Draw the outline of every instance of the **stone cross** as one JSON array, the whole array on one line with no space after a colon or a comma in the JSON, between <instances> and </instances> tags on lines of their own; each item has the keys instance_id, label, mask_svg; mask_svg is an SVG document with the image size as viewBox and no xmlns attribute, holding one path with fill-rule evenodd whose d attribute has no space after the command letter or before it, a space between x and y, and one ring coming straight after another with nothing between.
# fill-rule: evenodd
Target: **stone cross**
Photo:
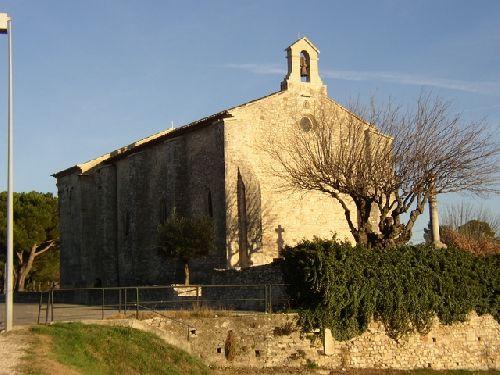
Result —
<instances>
[{"instance_id":1,"label":"stone cross","mask_svg":"<svg viewBox=\"0 0 500 375\"><path fill-rule=\"evenodd\" d=\"M275 232L277 232L278 236L277 242L278 246L278 251L280 255L283 249L284 241L282 234L285 230L281 225L277 225L279 226L275 229Z\"/></svg>"}]
</instances>

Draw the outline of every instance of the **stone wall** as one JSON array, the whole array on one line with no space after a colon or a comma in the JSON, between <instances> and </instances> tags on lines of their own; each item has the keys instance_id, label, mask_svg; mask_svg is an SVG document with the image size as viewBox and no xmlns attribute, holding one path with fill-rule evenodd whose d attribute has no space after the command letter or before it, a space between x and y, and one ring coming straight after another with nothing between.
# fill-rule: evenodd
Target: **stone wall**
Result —
<instances>
[{"instance_id":1,"label":"stone wall","mask_svg":"<svg viewBox=\"0 0 500 375\"><path fill-rule=\"evenodd\" d=\"M436 321L430 332L426 335L414 334L398 341L389 338L380 324L373 322L363 335L345 342L340 342L333 340L327 336L325 340L320 332L304 334L295 325L296 315L272 314L230 316L218 316L216 311L211 317L197 318L155 318L144 321L148 327L156 329L167 341L184 348L197 355L208 364L218 366L249 367L302 366L311 361L324 368L382 368L409 369L429 367L435 369L467 369L471 370L500 368L500 325L490 316L470 315L466 322L447 326L441 325ZM231 344L236 346L235 357L231 362L225 357L228 335L233 336Z\"/></svg>"},{"instance_id":2,"label":"stone wall","mask_svg":"<svg viewBox=\"0 0 500 375\"><path fill-rule=\"evenodd\" d=\"M250 265L266 264L279 256L279 250L285 245L293 245L305 238L311 239L315 236L323 238L331 238L335 234L339 240L353 240L342 206L332 197L316 191L296 191L286 188L286 181L279 175L281 166L271 151L287 148L290 140L304 135L299 123L302 117L307 115L311 116L319 107L322 114L339 113L344 116L351 116L337 104L331 100L322 91L286 90L231 110L232 117L224 120L225 138L225 169L227 212L227 228L228 254L230 265L237 266L245 266L240 259L241 236L239 186L240 179L245 187L247 223L246 236L248 259ZM354 222L356 222L356 209L350 200L346 198Z\"/></svg>"},{"instance_id":3,"label":"stone wall","mask_svg":"<svg viewBox=\"0 0 500 375\"><path fill-rule=\"evenodd\" d=\"M157 238L157 227L174 208L180 215L212 215L216 231L217 251L204 258L196 259L191 262L191 282L196 283L207 283L208 270L226 267L224 164L223 128L221 123L214 123L194 131L183 133L128 154L112 156L84 172L79 170L58 177L61 231L61 287L75 286L80 287L127 285L153 285L183 282L183 268L179 261L165 259L158 253Z\"/></svg>"},{"instance_id":4,"label":"stone wall","mask_svg":"<svg viewBox=\"0 0 500 375\"><path fill-rule=\"evenodd\" d=\"M263 265L241 269L215 270L211 273L211 285L220 284L238 285L259 284L284 284L282 269L282 258L277 258L271 263Z\"/></svg>"},{"instance_id":5,"label":"stone wall","mask_svg":"<svg viewBox=\"0 0 500 375\"><path fill-rule=\"evenodd\" d=\"M402 369L430 367L436 369L500 369L500 325L489 315L479 317L475 314L471 314L466 322L449 325L441 325L436 318L429 333L424 335L414 334L398 341L393 340L386 335L382 324L375 322L371 323L366 333L345 343L337 342L333 340L327 341L328 354L333 358L341 358L335 363L351 367L403 368Z\"/></svg>"},{"instance_id":6,"label":"stone wall","mask_svg":"<svg viewBox=\"0 0 500 375\"><path fill-rule=\"evenodd\" d=\"M290 299L286 291L281 268L281 259L277 259L269 264L251 267L243 269L215 270L211 273L211 285L203 286L202 289L203 294L201 298L211 301L219 301L221 307L238 310L261 311L278 311L287 309L290 305Z\"/></svg>"}]
</instances>

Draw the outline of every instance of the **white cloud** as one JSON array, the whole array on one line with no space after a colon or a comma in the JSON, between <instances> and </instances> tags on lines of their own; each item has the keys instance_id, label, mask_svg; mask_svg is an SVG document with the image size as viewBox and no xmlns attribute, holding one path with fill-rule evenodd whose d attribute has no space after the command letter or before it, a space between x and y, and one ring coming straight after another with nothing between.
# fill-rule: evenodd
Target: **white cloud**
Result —
<instances>
[{"instance_id":1,"label":"white cloud","mask_svg":"<svg viewBox=\"0 0 500 375\"><path fill-rule=\"evenodd\" d=\"M357 81L377 81L408 85L428 86L447 89L471 92L490 95L496 95L500 96L500 83L496 82L472 81L453 80L449 79L437 78L419 75L401 73L397 72L377 71L324 71L322 74L323 77L328 78Z\"/></svg>"},{"instance_id":2,"label":"white cloud","mask_svg":"<svg viewBox=\"0 0 500 375\"><path fill-rule=\"evenodd\" d=\"M269 64L225 64L224 67L237 69L246 70L256 74L278 74L283 75L287 72L282 68L275 65Z\"/></svg>"},{"instance_id":3,"label":"white cloud","mask_svg":"<svg viewBox=\"0 0 500 375\"><path fill-rule=\"evenodd\" d=\"M475 93L489 95L500 96L500 82L474 81L467 81L447 79L431 77L421 75L387 71L362 71L340 70L322 70L321 75L324 78L352 81L373 81L386 82L405 85L410 85L425 86L455 90ZM285 75L286 71L276 65L268 64L227 64L223 67L246 70L256 74L276 74Z\"/></svg>"}]
</instances>

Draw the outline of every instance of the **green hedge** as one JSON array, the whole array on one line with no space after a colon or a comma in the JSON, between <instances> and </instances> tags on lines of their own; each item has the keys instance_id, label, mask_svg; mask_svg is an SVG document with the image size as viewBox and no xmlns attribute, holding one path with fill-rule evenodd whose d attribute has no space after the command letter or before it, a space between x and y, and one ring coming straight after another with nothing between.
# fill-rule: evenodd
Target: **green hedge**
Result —
<instances>
[{"instance_id":1,"label":"green hedge","mask_svg":"<svg viewBox=\"0 0 500 375\"><path fill-rule=\"evenodd\" d=\"M396 339L405 334L416 330L421 333L427 333L435 315L445 324L464 320L473 309L480 315L490 313L499 321L500 291L499 269L500 257L496 256L478 258L457 249L437 249L427 246L406 246L395 249L368 250L345 243L318 239L314 241L304 241L293 247L287 247L284 252L283 272L296 308L299 312L299 322L305 330L321 327L329 327L337 340L346 340L363 333L372 317L382 322L390 336Z\"/></svg>"}]
</instances>

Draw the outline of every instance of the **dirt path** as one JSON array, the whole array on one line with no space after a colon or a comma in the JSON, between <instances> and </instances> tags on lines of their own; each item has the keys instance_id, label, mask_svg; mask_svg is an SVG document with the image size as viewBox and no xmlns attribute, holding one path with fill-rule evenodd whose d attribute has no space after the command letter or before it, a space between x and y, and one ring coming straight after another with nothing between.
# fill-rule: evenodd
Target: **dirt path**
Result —
<instances>
[{"instance_id":1,"label":"dirt path","mask_svg":"<svg viewBox=\"0 0 500 375\"><path fill-rule=\"evenodd\" d=\"M31 337L26 328L18 328L8 333L0 333L0 375L9 375L20 374L17 369L20 365L22 360L31 344Z\"/></svg>"},{"instance_id":2,"label":"dirt path","mask_svg":"<svg viewBox=\"0 0 500 375\"><path fill-rule=\"evenodd\" d=\"M50 338L42 335L33 335L27 326L22 328L16 328L12 332L6 333L0 333L0 375L22 375L33 372L42 374L61 375L80 375L80 373L64 365L59 363L52 358L50 346L51 346ZM26 360L26 354L30 357Z\"/></svg>"}]
</instances>

